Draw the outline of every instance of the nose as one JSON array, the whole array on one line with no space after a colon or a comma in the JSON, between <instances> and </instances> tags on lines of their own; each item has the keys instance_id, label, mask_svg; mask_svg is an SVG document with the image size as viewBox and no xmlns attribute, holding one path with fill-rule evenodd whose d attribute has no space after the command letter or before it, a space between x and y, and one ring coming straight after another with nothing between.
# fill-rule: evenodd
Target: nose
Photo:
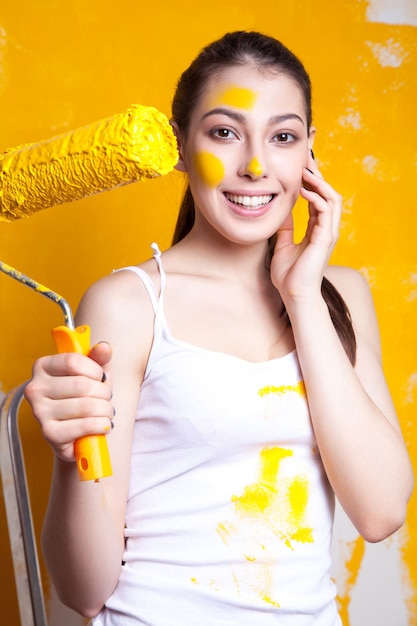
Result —
<instances>
[{"instance_id":1,"label":"nose","mask_svg":"<svg viewBox=\"0 0 417 626\"><path fill-rule=\"evenodd\" d=\"M248 176L253 179L257 179L262 178L265 174L265 168L258 156L252 156L249 161L245 165L243 171L243 175Z\"/></svg>"}]
</instances>

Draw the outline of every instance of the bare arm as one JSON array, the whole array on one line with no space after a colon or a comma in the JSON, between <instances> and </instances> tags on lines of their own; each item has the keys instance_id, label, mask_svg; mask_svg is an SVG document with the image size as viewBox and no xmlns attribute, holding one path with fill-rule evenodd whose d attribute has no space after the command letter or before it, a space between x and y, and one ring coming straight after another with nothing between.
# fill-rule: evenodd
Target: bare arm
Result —
<instances>
[{"instance_id":1,"label":"bare arm","mask_svg":"<svg viewBox=\"0 0 417 626\"><path fill-rule=\"evenodd\" d=\"M410 463L382 369L377 325L369 290L362 276L344 268L333 268L328 275L344 296L352 314L357 342L357 363L354 370L347 358L335 332L323 301L311 302L308 308L293 312L292 321L301 367L303 372L314 429L327 475L340 502L360 533L369 541L380 541L403 525L413 481Z\"/></svg>"},{"instance_id":2,"label":"bare arm","mask_svg":"<svg viewBox=\"0 0 417 626\"><path fill-rule=\"evenodd\" d=\"M306 171L305 178L311 190L302 190L301 194L309 203L310 219L304 240L299 244L294 244L291 218L285 222L278 233L277 243L271 267L271 276L283 299L290 319L305 384L313 426L324 465L331 484L340 502L360 533L369 541L378 541L391 534L403 524L413 481L411 466L382 369L377 322L370 293L365 281L358 273L346 268L328 268L327 264L338 236L341 208L341 198L322 178L314 161L310 160L309 166L315 174ZM344 297L352 315L358 347L357 364L354 369L347 357L331 321L326 304L321 295L321 284L324 272Z\"/></svg>"},{"instance_id":3,"label":"bare arm","mask_svg":"<svg viewBox=\"0 0 417 626\"><path fill-rule=\"evenodd\" d=\"M103 340L112 345L100 344L93 349L90 358L75 354L57 355L39 360L34 369L34 375L26 393L45 436L54 449L55 455L54 469L49 503L43 531L43 550L52 579L63 602L83 615L93 616L99 611L116 586L120 573L124 543L123 533L129 474L132 434L140 387L151 341L152 311L142 287L134 276L124 272L104 279L90 289L81 303L77 316L77 324L90 324L92 331L92 343ZM76 467L73 461L73 441L82 434L109 433L108 441L113 470L112 477L102 479L99 483L79 481ZM116 413L114 420L115 428L109 432L114 409ZM102 382L103 370L106 374L106 382Z\"/></svg>"}]
</instances>

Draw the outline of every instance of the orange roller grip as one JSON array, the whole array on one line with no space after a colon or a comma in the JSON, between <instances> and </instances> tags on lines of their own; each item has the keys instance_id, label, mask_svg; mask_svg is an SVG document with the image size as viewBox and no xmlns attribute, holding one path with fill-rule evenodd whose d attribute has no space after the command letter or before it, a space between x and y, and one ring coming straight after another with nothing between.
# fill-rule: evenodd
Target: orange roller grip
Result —
<instances>
[{"instance_id":1,"label":"orange roller grip","mask_svg":"<svg viewBox=\"0 0 417 626\"><path fill-rule=\"evenodd\" d=\"M74 444L74 451L80 480L84 481L91 480L98 481L102 478L112 475L112 471L106 436L104 435L89 435L77 439ZM52 330L53 337L58 353L75 352L88 356L90 349L90 330L89 326L80 326L72 330L65 326L58 326Z\"/></svg>"}]
</instances>

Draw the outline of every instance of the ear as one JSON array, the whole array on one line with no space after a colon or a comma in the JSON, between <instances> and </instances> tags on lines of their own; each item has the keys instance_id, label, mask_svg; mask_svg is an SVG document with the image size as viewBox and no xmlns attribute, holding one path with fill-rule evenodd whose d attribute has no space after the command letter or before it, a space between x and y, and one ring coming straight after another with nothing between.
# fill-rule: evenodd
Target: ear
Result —
<instances>
[{"instance_id":1,"label":"ear","mask_svg":"<svg viewBox=\"0 0 417 626\"><path fill-rule=\"evenodd\" d=\"M309 131L308 146L309 150L312 150L313 148L316 132L316 128L312 126Z\"/></svg>"},{"instance_id":2,"label":"ear","mask_svg":"<svg viewBox=\"0 0 417 626\"><path fill-rule=\"evenodd\" d=\"M177 147L179 155L179 159L176 165L175 164L175 169L182 172L187 172L187 170L184 158L184 143L181 137L178 125L175 121L170 121L175 136L177 141Z\"/></svg>"}]
</instances>

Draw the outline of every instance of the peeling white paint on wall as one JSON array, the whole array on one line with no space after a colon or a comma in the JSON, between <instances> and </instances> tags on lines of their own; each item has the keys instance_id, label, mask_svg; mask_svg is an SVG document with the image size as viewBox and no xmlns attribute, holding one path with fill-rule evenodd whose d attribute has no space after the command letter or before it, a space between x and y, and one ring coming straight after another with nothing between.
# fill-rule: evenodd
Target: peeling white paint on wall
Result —
<instances>
[{"instance_id":1,"label":"peeling white paint on wall","mask_svg":"<svg viewBox=\"0 0 417 626\"><path fill-rule=\"evenodd\" d=\"M365 543L363 556L356 572L357 578L352 586L350 579L353 573L345 566L350 557L352 546L359 537L358 533L338 502L337 501L335 515L335 529L332 549L333 553L333 573L338 583L338 592L342 597L347 591L348 603L349 623L356 626L367 624L382 626L404 626L408 625L407 612L407 598L409 589L400 555L403 538L401 530L386 540L375 544ZM390 593L386 594L387 572L390 572Z\"/></svg>"},{"instance_id":2,"label":"peeling white paint on wall","mask_svg":"<svg viewBox=\"0 0 417 626\"><path fill-rule=\"evenodd\" d=\"M408 379L408 383L405 390L404 405L413 404L415 400L415 396L417 392L417 372L413 372Z\"/></svg>"},{"instance_id":3,"label":"peeling white paint on wall","mask_svg":"<svg viewBox=\"0 0 417 626\"><path fill-rule=\"evenodd\" d=\"M6 59L7 35L5 29L0 26L0 94L4 93L9 79L9 73L7 64Z\"/></svg>"},{"instance_id":4,"label":"peeling white paint on wall","mask_svg":"<svg viewBox=\"0 0 417 626\"><path fill-rule=\"evenodd\" d=\"M377 288L377 271L375 267L362 267L358 270L366 280L371 289Z\"/></svg>"},{"instance_id":5,"label":"peeling white paint on wall","mask_svg":"<svg viewBox=\"0 0 417 626\"><path fill-rule=\"evenodd\" d=\"M368 0L368 5L366 13L367 20L371 22L402 25L417 26L417 4L416 0Z\"/></svg>"},{"instance_id":6,"label":"peeling white paint on wall","mask_svg":"<svg viewBox=\"0 0 417 626\"><path fill-rule=\"evenodd\" d=\"M417 393L417 372L413 372L409 377L407 385L405 389L404 404L413 404L415 400L415 397Z\"/></svg>"},{"instance_id":7,"label":"peeling white paint on wall","mask_svg":"<svg viewBox=\"0 0 417 626\"><path fill-rule=\"evenodd\" d=\"M367 155L369 156L364 157L362 161L362 168L364 172L370 175L376 175L377 169L379 162L379 160L375 157L371 155Z\"/></svg>"},{"instance_id":8,"label":"peeling white paint on wall","mask_svg":"<svg viewBox=\"0 0 417 626\"><path fill-rule=\"evenodd\" d=\"M403 281L403 284L408 287L410 287L410 289L405 298L407 302L412 302L416 300L417 300L417 272L411 272L409 276L406 280Z\"/></svg>"},{"instance_id":9,"label":"peeling white paint on wall","mask_svg":"<svg viewBox=\"0 0 417 626\"><path fill-rule=\"evenodd\" d=\"M397 68L401 66L403 62L408 56L408 52L404 50L400 43L391 38L384 43L376 43L369 41L365 41L366 45L370 48L374 56L382 67L390 67Z\"/></svg>"},{"instance_id":10,"label":"peeling white paint on wall","mask_svg":"<svg viewBox=\"0 0 417 626\"><path fill-rule=\"evenodd\" d=\"M352 624L374 624L380 626L406 626L408 622L406 604L409 586L407 582L403 565L401 561L401 530L391 537L379 543L374 544L370 543L365 543L365 552L356 583L352 589L349 616ZM389 593L387 593L387 572L389 572Z\"/></svg>"},{"instance_id":11,"label":"peeling white paint on wall","mask_svg":"<svg viewBox=\"0 0 417 626\"><path fill-rule=\"evenodd\" d=\"M358 130L362 128L361 117L359 111L352 108L347 108L345 114L339 117L338 123L343 127L350 127L354 129L354 130Z\"/></svg>"}]
</instances>

